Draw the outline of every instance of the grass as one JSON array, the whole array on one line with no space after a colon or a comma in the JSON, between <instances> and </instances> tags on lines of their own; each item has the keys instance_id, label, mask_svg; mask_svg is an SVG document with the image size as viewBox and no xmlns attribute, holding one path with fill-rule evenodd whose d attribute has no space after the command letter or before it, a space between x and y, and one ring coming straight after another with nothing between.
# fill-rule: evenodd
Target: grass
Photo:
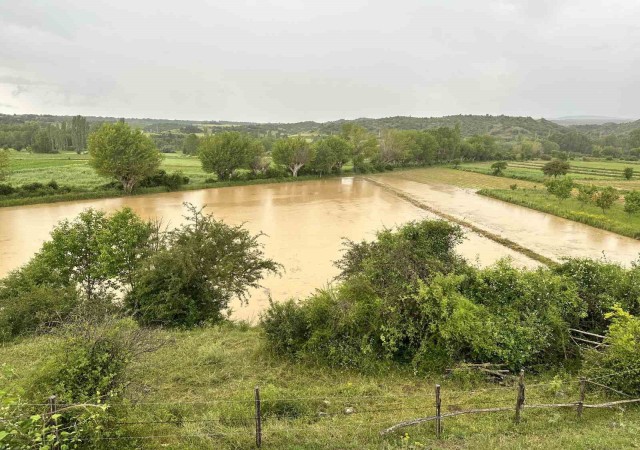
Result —
<instances>
[{"instance_id":1,"label":"grass","mask_svg":"<svg viewBox=\"0 0 640 450\"><path fill-rule=\"evenodd\" d=\"M263 416L263 447L269 449L405 449L436 448L549 449L628 448L635 446L640 428L640 409L631 407L626 410L585 410L582 420L577 420L575 410L524 410L522 424L514 425L512 412L463 416L444 420L443 440L435 440L433 422L413 427L385 437L379 435L380 431L403 420L434 415L434 383L442 384L443 412L486 406L511 406L515 403L516 389L514 385L501 386L466 375L440 376L418 376L397 366L371 375L294 362L273 356L265 349L260 328L229 324L224 326L185 331L159 330L157 339L169 339L169 344L135 362L130 371L131 381L123 405L115 407L121 423L119 436L132 438L113 441L113 449L128 443L129 448L216 449L244 449L254 447L253 388L260 385ZM0 359L5 364L3 389L15 390L25 386L46 360L57 340L51 336L40 336L0 348ZM577 385L564 375L528 376L527 400L528 404L570 402L577 399ZM605 398L597 392L587 392L587 402L597 402ZM353 414L345 414L346 408L353 408Z\"/></svg>"},{"instance_id":2,"label":"grass","mask_svg":"<svg viewBox=\"0 0 640 450\"><path fill-rule=\"evenodd\" d=\"M628 190L640 188L640 167L636 164L630 162L608 161L568 161L571 166L569 174L576 182L590 183L602 186L613 186L619 189ZM510 161L507 168L503 172L502 177L529 181L542 184L546 179L541 170L546 161L536 160L534 161ZM493 176L492 162L479 162L459 165L460 170ZM623 176L623 170L627 167L634 168L636 172L631 180L626 180Z\"/></svg>"},{"instance_id":3,"label":"grass","mask_svg":"<svg viewBox=\"0 0 640 450\"><path fill-rule=\"evenodd\" d=\"M480 194L548 213L633 238L640 239L640 215L630 215L623 210L623 201L618 201L605 213L595 205L581 203L574 197L561 201L547 193L545 189L538 189L498 190L484 189L477 192Z\"/></svg>"}]
</instances>

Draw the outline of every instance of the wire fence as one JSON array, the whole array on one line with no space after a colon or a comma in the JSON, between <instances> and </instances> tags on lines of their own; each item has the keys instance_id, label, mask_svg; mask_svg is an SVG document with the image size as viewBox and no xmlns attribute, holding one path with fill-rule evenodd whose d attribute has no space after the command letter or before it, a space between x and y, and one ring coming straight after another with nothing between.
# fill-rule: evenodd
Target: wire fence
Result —
<instances>
[{"instance_id":1,"label":"wire fence","mask_svg":"<svg viewBox=\"0 0 640 450\"><path fill-rule=\"evenodd\" d=\"M558 380L525 385L523 371L514 386L499 386L476 389L447 391L437 384L431 393L421 389L409 394L384 394L296 396L260 396L260 388L255 388L253 398L214 399L210 401L160 402L139 401L128 404L57 404L53 395L46 403L19 403L14 406L17 412L23 407L46 409L42 417L76 409L112 408L119 413L115 417L125 417L143 410L142 419L122 419L109 421L103 432L93 439L104 441L133 441L197 439L220 440L255 439L255 446L259 447L270 438L282 433L303 432L320 427L330 432L349 430L388 435L402 429L435 421L435 438L441 438L443 421L457 416L512 412L514 421L518 423L522 414L529 409L562 408L574 408L578 418L587 409L620 407L640 403L640 399L606 384L608 378L621 377L640 372L639 368L599 375L595 377L560 381L563 387L572 389L572 399L561 403L552 403L546 390L552 391L558 386ZM588 403L586 397L587 385L600 392L625 398L598 403ZM179 408L184 408L193 413L193 407L204 407L204 417L182 417ZM415 417L397 423L398 418L409 416ZM172 417L161 417L169 412L166 408L171 409ZM306 402L312 404L305 408L297 408ZM233 414L229 414L229 407L235 408ZM386 415L385 420L373 420Z\"/></svg>"}]
</instances>

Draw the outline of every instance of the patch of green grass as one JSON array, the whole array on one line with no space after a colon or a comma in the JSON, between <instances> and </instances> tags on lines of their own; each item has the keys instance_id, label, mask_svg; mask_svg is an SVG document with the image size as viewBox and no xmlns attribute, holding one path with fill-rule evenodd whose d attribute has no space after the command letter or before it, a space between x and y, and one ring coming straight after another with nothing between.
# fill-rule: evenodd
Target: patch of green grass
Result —
<instances>
[{"instance_id":1,"label":"patch of green grass","mask_svg":"<svg viewBox=\"0 0 640 450\"><path fill-rule=\"evenodd\" d=\"M380 431L401 421L434 415L434 383L442 384L442 413L478 407L515 405L516 388L511 380L504 387L484 381L476 376L418 376L406 370L392 367L374 374L366 374L298 363L273 356L264 347L260 328L231 325L186 331L158 330L158 338L170 342L155 353L146 354L130 369L131 380L124 404L117 406L119 436L132 439L114 439L112 448L126 448L219 449L244 449L254 447L254 386L260 386L263 416L263 447L271 449L368 449L455 448L530 449L630 448L636 445L640 426L640 409L631 407L625 410L586 410L579 421L573 408L524 411L522 423L514 425L512 412L462 416L444 420L443 440L435 440L433 422L404 429L381 438ZM56 344L56 337L40 336L0 348L0 359L4 364L3 389L13 391L26 386L46 361ZM577 385L564 375L528 376L527 403L564 403L577 400ZM604 397L600 393L589 391L586 402L600 402Z\"/></svg>"},{"instance_id":2,"label":"patch of green grass","mask_svg":"<svg viewBox=\"0 0 640 450\"><path fill-rule=\"evenodd\" d=\"M640 238L640 215L628 215L623 209L623 202L619 201L604 213L601 209L592 204L583 204L573 197L562 201L547 193L545 189L495 190L484 189L477 192L480 194L541 211L599 228L637 239Z\"/></svg>"}]
</instances>

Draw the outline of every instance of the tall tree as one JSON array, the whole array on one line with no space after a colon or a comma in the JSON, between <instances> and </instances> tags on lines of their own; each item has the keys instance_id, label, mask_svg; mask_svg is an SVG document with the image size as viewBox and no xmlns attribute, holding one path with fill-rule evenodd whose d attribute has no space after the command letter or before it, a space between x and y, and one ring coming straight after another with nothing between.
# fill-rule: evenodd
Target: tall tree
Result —
<instances>
[{"instance_id":1,"label":"tall tree","mask_svg":"<svg viewBox=\"0 0 640 450\"><path fill-rule=\"evenodd\" d=\"M87 146L87 140L89 132L89 125L85 117L79 115L72 117L71 126L71 137L72 145L77 153L79 154L85 151Z\"/></svg>"},{"instance_id":2,"label":"tall tree","mask_svg":"<svg viewBox=\"0 0 640 450\"><path fill-rule=\"evenodd\" d=\"M378 153L378 143L376 137L361 126L353 123L348 123L343 125L341 135L351 146L354 169L356 172L361 170L367 160L372 158Z\"/></svg>"},{"instance_id":3,"label":"tall tree","mask_svg":"<svg viewBox=\"0 0 640 450\"><path fill-rule=\"evenodd\" d=\"M182 151L184 155L196 155L198 150L199 139L197 135L192 133L187 135L184 139L182 145Z\"/></svg>"},{"instance_id":4,"label":"tall tree","mask_svg":"<svg viewBox=\"0 0 640 450\"><path fill-rule=\"evenodd\" d=\"M203 137L200 141L198 147L198 152L204 172L213 172L217 174L219 180L225 180L229 178L234 170L245 167L248 163L248 153L252 140L247 134L234 131L229 131Z\"/></svg>"},{"instance_id":5,"label":"tall tree","mask_svg":"<svg viewBox=\"0 0 640 450\"><path fill-rule=\"evenodd\" d=\"M108 123L103 125L95 132L90 135L88 141L89 163L101 176L117 178L122 184L125 193L131 193L134 188L142 179L155 173L161 164L162 156L151 139L140 130L134 129L124 122L120 121L116 123Z\"/></svg>"},{"instance_id":6,"label":"tall tree","mask_svg":"<svg viewBox=\"0 0 640 450\"><path fill-rule=\"evenodd\" d=\"M314 148L307 142L305 138L298 136L278 140L274 145L272 152L272 156L275 163L285 165L290 171L293 177L297 177L298 171L304 166L312 162L315 155Z\"/></svg>"}]
</instances>

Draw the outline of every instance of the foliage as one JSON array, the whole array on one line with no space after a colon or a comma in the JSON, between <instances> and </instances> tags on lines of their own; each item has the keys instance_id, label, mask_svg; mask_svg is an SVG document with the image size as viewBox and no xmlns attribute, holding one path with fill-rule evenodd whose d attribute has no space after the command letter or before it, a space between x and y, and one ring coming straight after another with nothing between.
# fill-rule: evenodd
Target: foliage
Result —
<instances>
[{"instance_id":1,"label":"foliage","mask_svg":"<svg viewBox=\"0 0 640 450\"><path fill-rule=\"evenodd\" d=\"M497 161L491 165L491 169L493 169L493 175L499 176L502 175L502 171L506 169L508 165L506 161Z\"/></svg>"},{"instance_id":2,"label":"foliage","mask_svg":"<svg viewBox=\"0 0 640 450\"><path fill-rule=\"evenodd\" d=\"M634 173L634 169L631 167L626 167L623 174L625 179L630 180L633 178Z\"/></svg>"},{"instance_id":3,"label":"foliage","mask_svg":"<svg viewBox=\"0 0 640 450\"><path fill-rule=\"evenodd\" d=\"M348 243L344 256L337 264L341 271L341 284L333 288L324 289L299 303L272 304L262 317L262 325L270 345L276 352L341 367L373 368L383 361L411 364L416 371L438 370L455 361L467 361L501 363L513 368L538 363L547 364L565 358L564 348L568 345L568 326L577 324L586 311L574 285L548 269L530 271L518 270L505 261L483 270L469 266L453 253L453 246L460 240L460 229L439 221L425 221L404 226L395 231L385 230L378 233L376 242Z\"/></svg>"},{"instance_id":4,"label":"foliage","mask_svg":"<svg viewBox=\"0 0 640 450\"><path fill-rule=\"evenodd\" d=\"M624 195L624 211L630 214L635 214L640 211L640 191L633 190L629 192Z\"/></svg>"},{"instance_id":5,"label":"foliage","mask_svg":"<svg viewBox=\"0 0 640 450\"><path fill-rule=\"evenodd\" d=\"M571 177L565 177L560 179L550 179L545 182L545 186L547 187L547 191L551 194L562 200L569 198L575 185Z\"/></svg>"},{"instance_id":6,"label":"foliage","mask_svg":"<svg viewBox=\"0 0 640 450\"><path fill-rule=\"evenodd\" d=\"M202 163L202 167L205 172L215 172L219 180L228 180L234 170L244 167L248 164L249 154L249 149L252 143L251 139L248 135L233 131L229 131L203 137L198 146L198 154Z\"/></svg>"},{"instance_id":7,"label":"foliage","mask_svg":"<svg viewBox=\"0 0 640 450\"><path fill-rule=\"evenodd\" d=\"M139 322L146 325L192 326L208 322L216 323L222 320L232 298L237 298L245 302L249 288L257 288L265 273L278 273L279 265L272 260L265 258L258 240L260 235L253 236L241 226L230 226L216 220L210 215L206 215L191 205L187 205L188 212L187 223L167 234L159 250L143 262L139 270L133 275L136 281L132 289L125 298L125 306Z\"/></svg>"},{"instance_id":8,"label":"foliage","mask_svg":"<svg viewBox=\"0 0 640 450\"><path fill-rule=\"evenodd\" d=\"M51 233L51 240L44 243L39 257L43 259L53 273L68 285L78 285L83 296L88 302L103 300L112 289L130 287L133 282L133 272L150 249L153 230L152 224L141 220L131 209L125 208L108 216L102 211L88 209L79 214L73 221L65 220L59 223Z\"/></svg>"},{"instance_id":9,"label":"foliage","mask_svg":"<svg viewBox=\"0 0 640 450\"><path fill-rule=\"evenodd\" d=\"M631 396L637 396L640 392L640 378L637 374L640 370L640 318L629 313L616 304L605 317L611 321L604 342L608 345L601 351L592 350L587 353L584 368L586 373L589 377L596 378L606 375L606 384Z\"/></svg>"},{"instance_id":10,"label":"foliage","mask_svg":"<svg viewBox=\"0 0 640 450\"><path fill-rule=\"evenodd\" d=\"M248 165L251 170L255 176L264 175L267 171L270 166L270 160L267 156L265 149L264 144L258 140L253 140L248 147L248 151L247 155L248 159Z\"/></svg>"},{"instance_id":11,"label":"foliage","mask_svg":"<svg viewBox=\"0 0 640 450\"><path fill-rule=\"evenodd\" d=\"M601 208L604 214L606 209L610 209L613 205L619 198L620 194L615 188L609 186L600 190L595 194L594 201L597 206Z\"/></svg>"},{"instance_id":12,"label":"foliage","mask_svg":"<svg viewBox=\"0 0 640 450\"><path fill-rule=\"evenodd\" d=\"M114 177L121 182L126 193L130 193L141 180L151 175L159 168L162 158L152 141L142 131L132 128L124 122L119 122L112 124L104 124L96 131L90 134L88 139L89 163L100 175L107 177Z\"/></svg>"},{"instance_id":13,"label":"foliage","mask_svg":"<svg viewBox=\"0 0 640 450\"><path fill-rule=\"evenodd\" d=\"M0 149L0 182L6 179L10 172L10 155L9 151L4 149Z\"/></svg>"},{"instance_id":14,"label":"foliage","mask_svg":"<svg viewBox=\"0 0 640 450\"><path fill-rule=\"evenodd\" d=\"M315 154L315 149L303 137L298 136L281 139L275 142L272 152L272 157L274 162L285 166L289 169L293 177L297 176L300 169L313 161Z\"/></svg>"},{"instance_id":15,"label":"foliage","mask_svg":"<svg viewBox=\"0 0 640 450\"><path fill-rule=\"evenodd\" d=\"M179 189L180 187L189 183L189 177L184 176L181 172L177 172L169 175L166 171L161 169L154 174L145 178L139 184L140 187L154 187L163 186L167 188L167 190L171 191Z\"/></svg>"},{"instance_id":16,"label":"foliage","mask_svg":"<svg viewBox=\"0 0 640 450\"><path fill-rule=\"evenodd\" d=\"M568 162L557 159L553 159L555 160L550 161L543 166L541 170L547 176L551 176L556 177L560 175L566 175L570 168L570 164Z\"/></svg>"},{"instance_id":17,"label":"foliage","mask_svg":"<svg viewBox=\"0 0 640 450\"><path fill-rule=\"evenodd\" d=\"M191 133L191 134L186 135L183 141L181 149L183 154L191 156L198 154L199 139L196 134Z\"/></svg>"},{"instance_id":18,"label":"foliage","mask_svg":"<svg viewBox=\"0 0 640 450\"><path fill-rule=\"evenodd\" d=\"M314 143L315 154L312 166L313 170L321 174L326 174L335 170L340 171L343 165L351 159L351 145L345 140L338 136L330 136Z\"/></svg>"},{"instance_id":19,"label":"foliage","mask_svg":"<svg viewBox=\"0 0 640 450\"><path fill-rule=\"evenodd\" d=\"M594 201L594 197L598 190L597 186L592 185L578 184L577 187L578 194L576 198L580 202L585 205L590 203Z\"/></svg>"}]
</instances>

